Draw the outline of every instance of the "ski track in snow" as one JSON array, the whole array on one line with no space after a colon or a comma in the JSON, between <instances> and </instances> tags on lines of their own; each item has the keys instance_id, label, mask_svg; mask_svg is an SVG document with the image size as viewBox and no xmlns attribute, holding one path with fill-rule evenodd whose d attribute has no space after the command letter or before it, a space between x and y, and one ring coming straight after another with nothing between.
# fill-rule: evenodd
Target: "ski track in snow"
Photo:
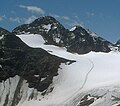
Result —
<instances>
[{"instance_id":1,"label":"ski track in snow","mask_svg":"<svg viewBox=\"0 0 120 106\"><path fill-rule=\"evenodd\" d=\"M53 78L53 83L55 88L54 88L53 92L49 95L46 96L49 98L45 99L45 97L42 101L38 102L36 101L28 102L26 100L26 104L22 105L23 106L28 106L26 105L33 106L33 105L37 106L41 105L42 106L58 106L61 104L66 105L66 103L70 102L71 99L73 103L74 102L80 97L79 94L80 93L86 90L88 90L96 87L109 85L111 84L113 85L115 81L119 82L119 67L114 63L120 63L119 57L120 59L120 54L112 53L97 53L91 52L87 54L83 55L74 54L67 52L65 48L61 48L53 45L44 45L45 42L41 35L33 34L29 34L27 35L17 35L19 38L29 46L35 48L41 48L47 51L51 54L56 56L71 60L75 60L77 62L70 64L72 65L64 65L66 64L59 66L63 69L59 69L58 74L59 72L59 75ZM114 67L114 69L112 65L116 65ZM64 89L63 91L60 89ZM73 79L73 80L70 79L74 78ZM51 105L54 104L56 105Z\"/></svg>"},{"instance_id":2,"label":"ski track in snow","mask_svg":"<svg viewBox=\"0 0 120 106\"><path fill-rule=\"evenodd\" d=\"M61 103L66 104L68 103L66 102L68 102L78 94L79 94L82 89L83 89L85 85L87 80L90 73L94 67L94 63L88 58L87 58L90 62L92 66L91 67L87 74L85 75L85 79L82 85L78 90L79 91L77 91L72 95L64 101Z\"/></svg>"},{"instance_id":3,"label":"ski track in snow","mask_svg":"<svg viewBox=\"0 0 120 106\"><path fill-rule=\"evenodd\" d=\"M78 57L76 56L79 56L78 54L74 54L67 52L65 48L61 48L51 45L44 45L44 41L43 38L39 35L29 34L31 35L27 34L29 35L19 35L17 36L21 38L21 40L22 40L28 45L31 47L38 48L42 48L49 52L50 54L55 55L59 57L60 57L73 60L77 60ZM72 93L71 94L69 97L65 98L65 99L63 102L62 100L60 104L66 104L70 99L74 98L74 95L75 97L78 93L79 92L83 89L86 82L89 74L92 70L94 67L94 65L92 61L88 58L83 57L80 56L79 59L82 63L82 59L81 61L82 57L83 59L85 62L86 60L91 64L89 68L88 68L86 73L85 73L83 78L84 80L83 79L82 84L80 83L78 88ZM58 81L58 83L60 83L62 79L63 78L59 78ZM59 49L61 49L60 53L59 50ZM63 52L63 53L61 52L62 50ZM62 55L65 54L67 55Z\"/></svg>"}]
</instances>

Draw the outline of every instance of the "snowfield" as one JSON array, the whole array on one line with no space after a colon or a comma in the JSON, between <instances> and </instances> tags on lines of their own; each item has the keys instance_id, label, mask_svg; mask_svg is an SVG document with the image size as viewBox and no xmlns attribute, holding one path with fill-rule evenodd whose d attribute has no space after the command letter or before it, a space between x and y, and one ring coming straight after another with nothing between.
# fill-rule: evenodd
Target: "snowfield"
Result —
<instances>
[{"instance_id":1,"label":"snowfield","mask_svg":"<svg viewBox=\"0 0 120 106\"><path fill-rule=\"evenodd\" d=\"M81 95L86 92L90 91L95 88L99 88L96 90L99 91L98 89L102 87L109 86L115 86L120 84L120 66L119 68L120 60L120 53L118 52L103 53L99 52L100 53L91 52L87 54L81 55L77 54L74 54L67 52L65 48L61 48L56 46L50 45L46 45L44 44L45 42L41 35L33 34L26 34L22 35L17 35L19 38L29 46L35 48L41 48L47 51L51 54L60 57L71 60L73 60L77 61L71 64L67 63L68 64L61 64L59 69L58 71L59 75L55 77L54 76L53 83L49 86L53 86L54 88L52 92L47 95L43 96L45 97L40 96L40 94L38 95L36 100L27 101L19 103L18 106L64 106L68 104L68 106L76 106L82 96ZM97 104L90 106L98 106L98 105L99 103L100 102L101 103L102 99ZM100 106L108 106L104 104L105 105L99 105ZM97 93L100 94L100 93L101 92ZM108 105L111 106L113 105Z\"/></svg>"}]
</instances>

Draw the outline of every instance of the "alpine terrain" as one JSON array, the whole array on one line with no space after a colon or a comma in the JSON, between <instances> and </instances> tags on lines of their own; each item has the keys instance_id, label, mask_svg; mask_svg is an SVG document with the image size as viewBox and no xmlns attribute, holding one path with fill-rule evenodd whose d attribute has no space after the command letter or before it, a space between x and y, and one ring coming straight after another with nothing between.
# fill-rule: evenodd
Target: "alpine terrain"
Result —
<instances>
[{"instance_id":1,"label":"alpine terrain","mask_svg":"<svg viewBox=\"0 0 120 106\"><path fill-rule=\"evenodd\" d=\"M44 16L46 17L41 17L29 24L25 24L17 27L10 32L5 29L0 28L0 106L120 106L120 70L119 66L120 60L120 40L115 44L101 37L95 33L81 26L77 26L77 25L70 29L66 29L63 25L54 18L50 16Z\"/></svg>"},{"instance_id":2,"label":"alpine terrain","mask_svg":"<svg viewBox=\"0 0 120 106\"><path fill-rule=\"evenodd\" d=\"M119 52L120 50L120 40L118 40L116 44L116 47L117 45Z\"/></svg>"}]
</instances>

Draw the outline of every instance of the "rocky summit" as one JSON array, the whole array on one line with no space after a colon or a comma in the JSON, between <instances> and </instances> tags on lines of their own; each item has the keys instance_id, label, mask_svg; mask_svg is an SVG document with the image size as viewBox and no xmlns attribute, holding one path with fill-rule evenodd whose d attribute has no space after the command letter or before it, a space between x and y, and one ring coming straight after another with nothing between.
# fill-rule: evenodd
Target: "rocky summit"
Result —
<instances>
[{"instance_id":1,"label":"rocky summit","mask_svg":"<svg viewBox=\"0 0 120 106\"><path fill-rule=\"evenodd\" d=\"M120 40L118 40L116 44L116 45L120 45Z\"/></svg>"},{"instance_id":2,"label":"rocky summit","mask_svg":"<svg viewBox=\"0 0 120 106\"><path fill-rule=\"evenodd\" d=\"M0 36L9 34L10 32L5 29L0 27Z\"/></svg>"},{"instance_id":3,"label":"rocky summit","mask_svg":"<svg viewBox=\"0 0 120 106\"><path fill-rule=\"evenodd\" d=\"M115 45L117 46L119 51L120 51L120 40L118 40Z\"/></svg>"},{"instance_id":4,"label":"rocky summit","mask_svg":"<svg viewBox=\"0 0 120 106\"><path fill-rule=\"evenodd\" d=\"M87 30L84 28L80 26L76 26L70 30L67 29L62 25L54 18L50 16L46 16L37 19L31 23L29 24L22 25L15 28L12 32L15 34L27 34L25 33L32 34L40 34L45 40L46 44L58 45L57 46L68 48L66 49L71 52L76 52L80 54L82 54L87 53L91 51L100 52L110 52L111 50L110 48L113 44L106 40L102 38L96 34Z\"/></svg>"},{"instance_id":5,"label":"rocky summit","mask_svg":"<svg viewBox=\"0 0 120 106\"><path fill-rule=\"evenodd\" d=\"M58 73L58 69L60 64L63 63L67 62L69 60L67 60L53 56L49 54L44 50L39 48L40 49L31 48L29 47L24 43L16 36L12 33L7 34L6 32L1 40L0 53L0 82L4 81L9 78L18 75L22 78L26 80L29 84L29 87L32 87L38 90L39 91L43 91L48 88L48 87L52 82L53 76L56 76ZM41 81L42 78L46 78L45 80ZM36 77L37 76L39 77Z\"/></svg>"}]
</instances>

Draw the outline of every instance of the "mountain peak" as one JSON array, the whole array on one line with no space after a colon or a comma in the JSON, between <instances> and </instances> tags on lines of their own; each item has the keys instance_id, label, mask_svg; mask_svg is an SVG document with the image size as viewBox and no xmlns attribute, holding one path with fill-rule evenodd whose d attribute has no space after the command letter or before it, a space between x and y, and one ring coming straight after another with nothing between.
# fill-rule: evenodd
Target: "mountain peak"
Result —
<instances>
[{"instance_id":1,"label":"mountain peak","mask_svg":"<svg viewBox=\"0 0 120 106\"><path fill-rule=\"evenodd\" d=\"M120 45L120 40L118 40L116 44L116 45Z\"/></svg>"},{"instance_id":2,"label":"mountain peak","mask_svg":"<svg viewBox=\"0 0 120 106\"><path fill-rule=\"evenodd\" d=\"M16 34L23 34L28 33L37 34L41 34L46 33L46 34L51 30L49 29L53 29L53 30L57 28L60 29L64 29L63 25L59 23L56 19L51 16L43 16L45 17L41 17L37 19L31 23L30 24L26 24L19 26L14 29L13 30L12 32Z\"/></svg>"},{"instance_id":3,"label":"mountain peak","mask_svg":"<svg viewBox=\"0 0 120 106\"><path fill-rule=\"evenodd\" d=\"M54 18L50 16L45 16L37 19L30 24L24 25L19 26L13 30L13 33L18 35L23 34L40 34L44 39L46 44L50 44L59 46L66 47L68 51L72 52L76 52L80 54L89 53L87 52L93 51L100 52L98 51L105 52L110 52L110 47L109 49L108 44L112 44L111 43L105 40L98 36L94 33L91 32L83 27L79 25L74 26L73 28L69 30L67 29Z\"/></svg>"},{"instance_id":4,"label":"mountain peak","mask_svg":"<svg viewBox=\"0 0 120 106\"><path fill-rule=\"evenodd\" d=\"M5 35L11 33L5 29L1 27L0 28L0 36Z\"/></svg>"},{"instance_id":5,"label":"mountain peak","mask_svg":"<svg viewBox=\"0 0 120 106\"><path fill-rule=\"evenodd\" d=\"M69 30L71 31L78 30L82 28L83 28L83 27L79 25L76 25Z\"/></svg>"},{"instance_id":6,"label":"mountain peak","mask_svg":"<svg viewBox=\"0 0 120 106\"><path fill-rule=\"evenodd\" d=\"M34 23L39 24L45 24L46 25L55 23L59 23L56 19L51 16L43 16L45 17L41 17L32 22L31 24L36 24Z\"/></svg>"}]
</instances>

